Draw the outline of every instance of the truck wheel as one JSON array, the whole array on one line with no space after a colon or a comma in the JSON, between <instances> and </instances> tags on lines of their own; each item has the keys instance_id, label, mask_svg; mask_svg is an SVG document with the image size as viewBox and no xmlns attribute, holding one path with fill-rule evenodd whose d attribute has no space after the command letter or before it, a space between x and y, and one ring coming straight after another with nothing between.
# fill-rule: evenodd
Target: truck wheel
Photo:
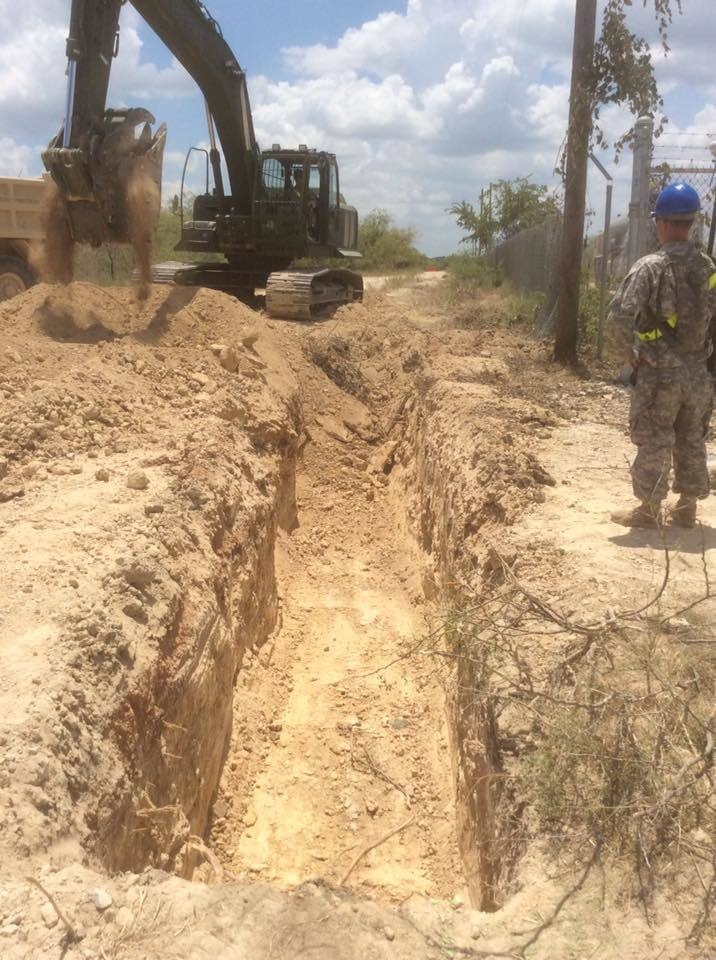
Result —
<instances>
[{"instance_id":1,"label":"truck wheel","mask_svg":"<svg viewBox=\"0 0 716 960\"><path fill-rule=\"evenodd\" d=\"M19 258L11 256L0 256L0 301L9 299L26 290L36 283L36 279L30 268Z\"/></svg>"}]
</instances>

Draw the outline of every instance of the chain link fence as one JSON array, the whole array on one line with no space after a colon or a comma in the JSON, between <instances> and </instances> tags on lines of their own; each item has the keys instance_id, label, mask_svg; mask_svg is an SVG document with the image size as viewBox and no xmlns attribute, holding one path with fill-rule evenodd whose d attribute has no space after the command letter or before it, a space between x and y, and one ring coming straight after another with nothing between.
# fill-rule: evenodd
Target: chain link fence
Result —
<instances>
[{"instance_id":1,"label":"chain link fence","mask_svg":"<svg viewBox=\"0 0 716 960\"><path fill-rule=\"evenodd\" d=\"M495 263L515 288L521 291L549 294L553 286L560 246L561 224L556 220L551 220L525 230L497 246L494 251Z\"/></svg>"},{"instance_id":2,"label":"chain link fence","mask_svg":"<svg viewBox=\"0 0 716 960\"><path fill-rule=\"evenodd\" d=\"M663 147L654 149L654 159L659 161L656 165L651 167L649 173L649 198L652 209L661 190L670 182L679 181L687 183L697 191L701 200L702 212L695 225L692 237L697 242L705 243L713 214L714 199L716 188L716 165L703 165L710 151L704 150L701 166L696 161L686 165L677 156L670 159L659 159ZM651 249L656 246L656 233L652 230L649 236Z\"/></svg>"},{"instance_id":3,"label":"chain link fence","mask_svg":"<svg viewBox=\"0 0 716 960\"><path fill-rule=\"evenodd\" d=\"M625 268L629 268L634 261L646 253L659 248L654 225L650 216L660 192L669 183L679 181L688 183L698 192L701 201L702 213L695 223L692 238L695 242L705 244L713 214L714 197L716 189L716 160L712 154L711 147L716 135L709 131L672 133L667 132L655 141L653 137L653 125L647 118L640 118L635 127L635 146L629 238Z\"/></svg>"},{"instance_id":4,"label":"chain link fence","mask_svg":"<svg viewBox=\"0 0 716 960\"><path fill-rule=\"evenodd\" d=\"M598 235L586 251L585 265L598 281L604 272L608 283L623 275L637 258L658 247L653 221L650 216L659 193L667 183L677 180L689 183L700 195L703 212L694 229L694 240L706 244L716 196L716 161L710 152L710 145L716 138L716 134L707 132L665 135L655 144L652 139L652 122L642 120L635 153L629 221L612 226L608 250L604 249L603 236ZM558 220L550 220L520 233L497 246L491 254L507 280L519 291L541 293L546 296L538 324L538 333L551 329L558 292L561 224Z\"/></svg>"}]
</instances>

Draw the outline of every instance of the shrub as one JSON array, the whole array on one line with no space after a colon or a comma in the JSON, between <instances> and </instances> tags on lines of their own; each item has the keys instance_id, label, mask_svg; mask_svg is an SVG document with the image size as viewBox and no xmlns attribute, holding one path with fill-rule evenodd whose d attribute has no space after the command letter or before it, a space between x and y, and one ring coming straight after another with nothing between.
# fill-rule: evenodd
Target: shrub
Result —
<instances>
[{"instance_id":1,"label":"shrub","mask_svg":"<svg viewBox=\"0 0 716 960\"><path fill-rule=\"evenodd\" d=\"M358 246L364 258L360 268L366 270L399 270L413 267L418 268L425 266L428 262L427 257L415 247L416 233L412 228L400 228L395 225L390 215L386 210L376 209L366 216L360 225Z\"/></svg>"}]
</instances>

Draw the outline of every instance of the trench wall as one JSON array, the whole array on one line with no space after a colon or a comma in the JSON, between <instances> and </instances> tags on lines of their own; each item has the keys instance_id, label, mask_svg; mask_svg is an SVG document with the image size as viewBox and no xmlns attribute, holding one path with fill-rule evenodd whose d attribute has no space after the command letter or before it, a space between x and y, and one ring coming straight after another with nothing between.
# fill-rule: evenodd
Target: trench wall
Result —
<instances>
[{"instance_id":1,"label":"trench wall","mask_svg":"<svg viewBox=\"0 0 716 960\"><path fill-rule=\"evenodd\" d=\"M98 803L96 852L111 871L126 870L139 871L149 863L190 878L207 853L202 842L230 741L235 679L246 651L261 646L277 625L278 603L274 558L278 527L292 528L295 518L296 442L284 445L261 484L265 492L247 509L242 484L230 481L220 487L210 508L204 514L200 539L211 544L212 557L205 575L189 578L162 639L160 655L113 712L110 733L124 756L125 770L112 792Z\"/></svg>"},{"instance_id":2,"label":"trench wall","mask_svg":"<svg viewBox=\"0 0 716 960\"><path fill-rule=\"evenodd\" d=\"M520 504L511 494L515 482L536 485L540 467L529 455L516 449L504 423L504 411L495 410L495 423L491 423L489 408L496 402L482 383L452 382L447 377L416 398L407 411L405 444L410 465L404 480L412 503L410 511L413 530L425 555L424 585L427 594L441 601L446 615L470 593L479 592L481 579L489 567L490 543L498 539L519 514ZM498 722L491 707L473 695L480 683L478 667L467 657L457 656L447 696L447 710L452 742L458 835L468 888L475 908L490 911L500 908L509 892L512 868L509 840L512 810L505 792Z\"/></svg>"}]
</instances>

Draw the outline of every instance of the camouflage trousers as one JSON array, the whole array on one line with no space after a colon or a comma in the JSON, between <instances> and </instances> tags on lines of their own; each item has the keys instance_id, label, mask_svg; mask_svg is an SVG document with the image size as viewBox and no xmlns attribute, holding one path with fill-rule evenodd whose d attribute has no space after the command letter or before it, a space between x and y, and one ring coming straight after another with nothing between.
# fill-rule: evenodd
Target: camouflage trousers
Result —
<instances>
[{"instance_id":1,"label":"camouflage trousers","mask_svg":"<svg viewBox=\"0 0 716 960\"><path fill-rule=\"evenodd\" d=\"M659 369L640 365L631 403L630 422L631 441L639 448L631 470L634 493L639 500L663 500L668 493L670 471L673 465L674 478L673 492L697 498L706 498L710 488L707 462L706 441L713 405L713 381L703 362L699 366Z\"/></svg>"}]
</instances>

